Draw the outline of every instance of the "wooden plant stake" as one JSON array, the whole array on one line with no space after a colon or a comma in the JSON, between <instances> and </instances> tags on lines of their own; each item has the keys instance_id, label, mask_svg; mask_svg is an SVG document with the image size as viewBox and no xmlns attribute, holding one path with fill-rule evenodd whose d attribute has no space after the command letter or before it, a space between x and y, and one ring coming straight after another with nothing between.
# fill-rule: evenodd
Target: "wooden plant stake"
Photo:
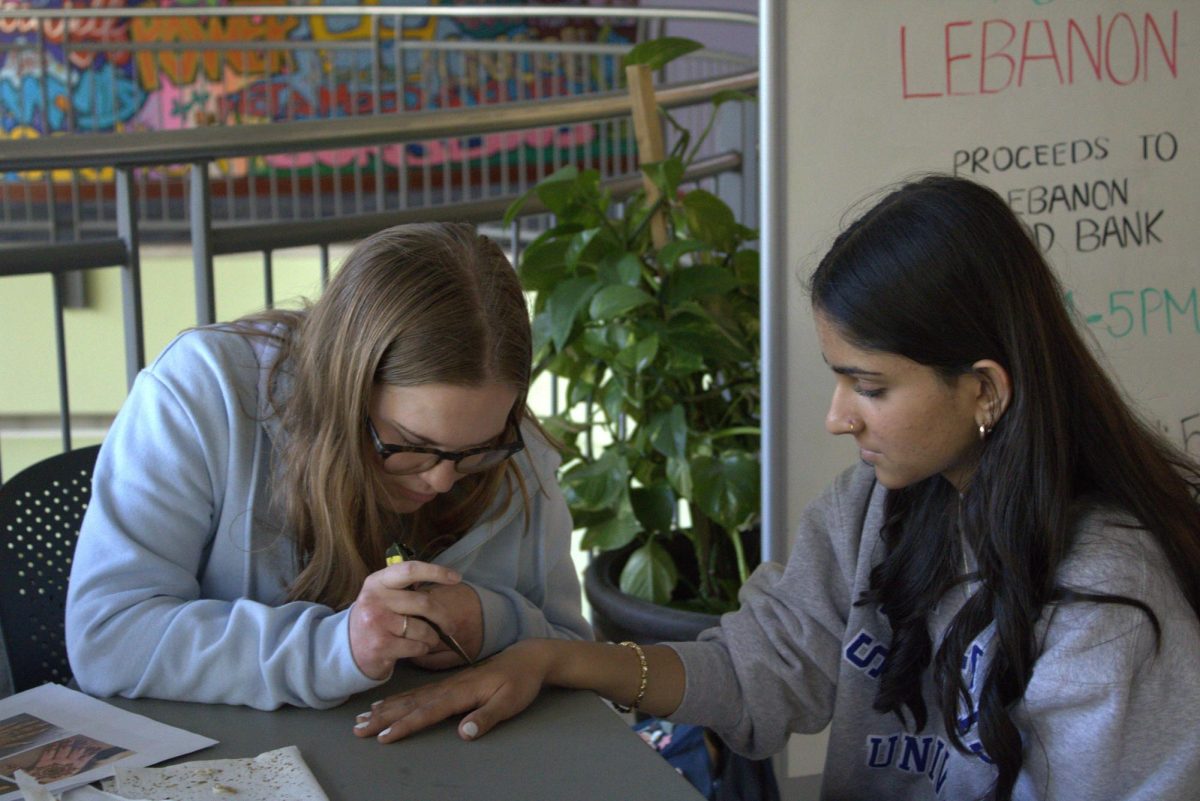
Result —
<instances>
[{"instance_id":1,"label":"wooden plant stake","mask_svg":"<svg viewBox=\"0 0 1200 801\"><path fill-rule=\"evenodd\" d=\"M651 68L644 64L636 64L625 67L630 94L631 108L639 155L639 164L655 163L666 159L662 128L658 113L658 107L653 86ZM668 243L666 220L663 208L655 212L650 222L651 237L655 248L660 249ZM661 195L657 185L643 172L643 181L648 203L652 206Z\"/></svg>"}]
</instances>

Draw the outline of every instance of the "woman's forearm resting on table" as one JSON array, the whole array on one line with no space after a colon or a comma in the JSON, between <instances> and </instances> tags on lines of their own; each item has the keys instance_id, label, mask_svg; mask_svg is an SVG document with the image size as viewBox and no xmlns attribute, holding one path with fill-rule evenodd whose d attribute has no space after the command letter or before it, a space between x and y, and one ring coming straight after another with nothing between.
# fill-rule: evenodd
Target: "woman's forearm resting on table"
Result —
<instances>
[{"instance_id":1,"label":"woman's forearm resting on table","mask_svg":"<svg viewBox=\"0 0 1200 801\"><path fill-rule=\"evenodd\" d=\"M516 644L475 668L458 673L448 679L389 697L358 716L354 732L360 736L375 736L382 742L392 742L441 721L454 714L467 713L459 723L459 734L466 739L478 738L499 723L521 712L532 703L544 685L591 690L622 705L632 705L638 697L642 674L639 656L634 648L607 643L554 640L526 640ZM652 715L668 715L677 708L683 696L685 676L683 664L673 650L665 646L646 646L641 649L646 659L646 683L638 709Z\"/></svg>"},{"instance_id":2,"label":"woman's forearm resting on table","mask_svg":"<svg viewBox=\"0 0 1200 801\"><path fill-rule=\"evenodd\" d=\"M610 643L570 643L574 647L562 647L557 643L549 644L554 654L546 683L555 686L577 689L589 689L623 706L632 706L636 700L641 683L641 669L639 655L634 648ZM645 691L637 707L638 711L657 716L667 716L679 706L684 690L684 670L681 660L671 648L660 646L640 646L647 662Z\"/></svg>"}]
</instances>

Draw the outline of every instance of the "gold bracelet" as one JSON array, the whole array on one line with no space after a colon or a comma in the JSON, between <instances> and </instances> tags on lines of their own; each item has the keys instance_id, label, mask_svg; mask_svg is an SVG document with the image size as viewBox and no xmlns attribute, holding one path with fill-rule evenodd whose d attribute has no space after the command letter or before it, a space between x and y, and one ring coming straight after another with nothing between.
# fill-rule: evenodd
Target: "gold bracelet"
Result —
<instances>
[{"instance_id":1,"label":"gold bracelet","mask_svg":"<svg viewBox=\"0 0 1200 801\"><path fill-rule=\"evenodd\" d=\"M632 704L628 706L613 702L613 706L618 712L625 713L638 710L646 692L648 677L648 663L643 650L639 644L631 641L624 641L618 644L623 647L628 647L634 650L639 661L640 673L639 686Z\"/></svg>"}]
</instances>

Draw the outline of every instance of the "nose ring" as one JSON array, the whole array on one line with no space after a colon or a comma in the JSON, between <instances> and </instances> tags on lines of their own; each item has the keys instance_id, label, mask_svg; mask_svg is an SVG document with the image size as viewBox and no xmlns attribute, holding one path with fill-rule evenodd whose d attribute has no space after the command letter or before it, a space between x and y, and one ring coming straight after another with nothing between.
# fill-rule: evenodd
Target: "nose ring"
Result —
<instances>
[{"instance_id":1,"label":"nose ring","mask_svg":"<svg viewBox=\"0 0 1200 801\"><path fill-rule=\"evenodd\" d=\"M847 421L848 427L848 433L854 433L855 429L855 422L852 420Z\"/></svg>"}]
</instances>

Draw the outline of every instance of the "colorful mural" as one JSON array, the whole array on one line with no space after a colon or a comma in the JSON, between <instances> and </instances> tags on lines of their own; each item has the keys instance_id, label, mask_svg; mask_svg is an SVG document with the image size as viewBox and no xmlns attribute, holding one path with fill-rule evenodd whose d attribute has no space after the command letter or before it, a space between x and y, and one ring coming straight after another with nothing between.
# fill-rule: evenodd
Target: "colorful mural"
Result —
<instances>
[{"instance_id":1,"label":"colorful mural","mask_svg":"<svg viewBox=\"0 0 1200 801\"><path fill-rule=\"evenodd\" d=\"M238 7L238 0L151 2L140 0L0 0L0 141L73 133L166 130L213 125L253 124L459 107L584 93L617 86L616 61L477 51L444 57L429 50L396 50L397 42L478 41L628 42L636 31L631 20L600 26L591 18L449 18L429 16L300 16L288 14L283 0L254 0L253 6L279 5L280 14L204 16L137 16L139 7ZM510 164L518 157L541 160L549 150L577 154L597 143L593 126L579 126L379 148L292 155L223 163L220 168L236 176L316 168L323 174L368 166L379 158L390 168L470 162L476 166ZM129 16L39 20L18 15L20 10L65 8L129 9ZM637 0L612 0L615 14ZM2 176L10 182L35 177L28 174Z\"/></svg>"}]
</instances>

